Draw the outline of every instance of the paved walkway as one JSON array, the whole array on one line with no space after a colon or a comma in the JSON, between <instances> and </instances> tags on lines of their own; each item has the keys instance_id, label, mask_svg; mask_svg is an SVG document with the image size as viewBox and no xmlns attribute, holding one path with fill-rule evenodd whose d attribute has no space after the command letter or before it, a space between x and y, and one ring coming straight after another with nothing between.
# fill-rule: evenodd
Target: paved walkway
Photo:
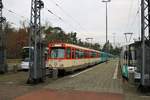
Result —
<instances>
[{"instance_id":1,"label":"paved walkway","mask_svg":"<svg viewBox=\"0 0 150 100\"><path fill-rule=\"evenodd\" d=\"M63 78L57 80L50 83L48 84L50 85L45 86L43 90L33 92L15 99L18 100L123 100L124 96L123 95L122 85L120 81L114 78L117 62L115 61L110 61L110 62L97 65L97 66L90 68L79 73L77 73L73 75L67 76Z\"/></svg>"},{"instance_id":2,"label":"paved walkway","mask_svg":"<svg viewBox=\"0 0 150 100\"><path fill-rule=\"evenodd\" d=\"M103 63L91 68L86 70L82 73L76 76L77 75L72 75L58 80L51 83L47 86L45 88L51 89L68 90L77 90L86 91L103 92L119 93L123 93L121 81L117 79L114 79L114 75L117 64L117 62L115 61L111 61L106 64L107 63ZM76 77L71 77L74 76Z\"/></svg>"}]
</instances>

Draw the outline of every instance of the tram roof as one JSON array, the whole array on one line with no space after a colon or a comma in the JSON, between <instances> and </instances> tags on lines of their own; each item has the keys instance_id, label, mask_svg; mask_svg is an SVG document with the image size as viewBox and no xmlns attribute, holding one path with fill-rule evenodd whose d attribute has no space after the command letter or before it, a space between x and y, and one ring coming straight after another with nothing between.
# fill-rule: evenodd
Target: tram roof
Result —
<instances>
[{"instance_id":1,"label":"tram roof","mask_svg":"<svg viewBox=\"0 0 150 100\"><path fill-rule=\"evenodd\" d=\"M80 46L74 44L59 42L61 43L49 43L49 45L52 44L62 44L66 46L69 46L81 49L93 51L97 52L101 52L100 51L88 48Z\"/></svg>"}]
</instances>

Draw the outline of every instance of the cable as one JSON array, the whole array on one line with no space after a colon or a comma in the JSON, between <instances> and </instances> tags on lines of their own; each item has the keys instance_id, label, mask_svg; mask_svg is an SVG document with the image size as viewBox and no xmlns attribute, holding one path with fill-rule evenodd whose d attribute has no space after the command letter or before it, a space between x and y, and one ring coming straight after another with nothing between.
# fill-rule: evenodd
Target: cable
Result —
<instances>
[{"instance_id":1,"label":"cable","mask_svg":"<svg viewBox=\"0 0 150 100\"><path fill-rule=\"evenodd\" d=\"M126 29L130 28L129 27L129 25L131 13L133 6L133 1L135 0L132 0L129 8L128 19L126 26Z\"/></svg>"},{"instance_id":2,"label":"cable","mask_svg":"<svg viewBox=\"0 0 150 100\"><path fill-rule=\"evenodd\" d=\"M60 20L63 21L63 19L62 18L58 16L50 10L48 8L47 10L48 12L55 16Z\"/></svg>"},{"instance_id":3,"label":"cable","mask_svg":"<svg viewBox=\"0 0 150 100\"><path fill-rule=\"evenodd\" d=\"M64 20L64 19L55 14L52 10L46 8L48 12L56 17L61 21L66 24L67 23L67 25L75 30L78 30L76 29L71 25L73 24L70 24ZM13 14L21 18L22 19L26 19L27 23L30 24L30 20L26 17L21 15L10 9L8 9L5 7L4 9L8 11L8 12ZM12 23L13 24L17 26L16 24ZM57 6L59 6L58 4Z\"/></svg>"},{"instance_id":4,"label":"cable","mask_svg":"<svg viewBox=\"0 0 150 100\"><path fill-rule=\"evenodd\" d=\"M4 9L11 13L16 15L20 17L29 21L30 20L26 17L19 14L12 10L8 9L5 7L4 8Z\"/></svg>"},{"instance_id":5,"label":"cable","mask_svg":"<svg viewBox=\"0 0 150 100\"><path fill-rule=\"evenodd\" d=\"M53 12L52 10L48 9L47 5L46 7L46 10L51 14L53 15L61 21L69 26L69 27L74 29L75 30L76 30L72 25L68 23L61 17L60 17Z\"/></svg>"},{"instance_id":6,"label":"cable","mask_svg":"<svg viewBox=\"0 0 150 100\"><path fill-rule=\"evenodd\" d=\"M139 27L134 25L138 25L134 23L137 21L138 16L140 13L140 9L139 4L140 6L139 1L140 0L138 0L137 5L139 6L135 6L135 5L134 6L134 8L133 7L133 3L134 4L136 3L134 2L136 1L132 0L130 3L129 11L128 15L128 19L126 20L128 20L125 26L124 31L124 32L129 31L133 32L136 30L134 29L135 27ZM137 9L135 13L135 15L131 16L133 12L133 9L135 9L136 9L135 7L139 7ZM138 29L140 28L136 28ZM131 12L132 12L132 13L131 14Z\"/></svg>"},{"instance_id":7,"label":"cable","mask_svg":"<svg viewBox=\"0 0 150 100\"><path fill-rule=\"evenodd\" d=\"M140 1L138 0L138 4L139 6L138 6L136 14L132 23L131 24L130 30L135 31L133 32L138 34L137 38L139 39L140 37L140 28L141 30L140 26Z\"/></svg>"},{"instance_id":8,"label":"cable","mask_svg":"<svg viewBox=\"0 0 150 100\"><path fill-rule=\"evenodd\" d=\"M12 10L5 8L3 9L7 10L10 14L11 13L23 19L25 19L29 22L27 23L30 24L30 20L26 17L19 14ZM64 22L64 20L60 17L58 16L49 9L47 9L47 11L56 17L61 21ZM69 24L68 26L70 27L72 25ZM15 24L14 24L14 25L18 26ZM12 24L13 24L13 23L12 22Z\"/></svg>"},{"instance_id":9,"label":"cable","mask_svg":"<svg viewBox=\"0 0 150 100\"><path fill-rule=\"evenodd\" d=\"M26 17L19 14L12 10L8 9L5 7L4 9L8 11L8 12L13 14L21 18L21 19L25 19L25 22L26 20L28 24L30 24L30 20ZM14 25L18 26L15 24L14 24Z\"/></svg>"},{"instance_id":10,"label":"cable","mask_svg":"<svg viewBox=\"0 0 150 100\"><path fill-rule=\"evenodd\" d=\"M134 17L133 23L132 21L130 28L129 26L129 30L132 30L135 24L135 23L137 20L138 14L139 16L139 10L141 9L139 9Z\"/></svg>"},{"instance_id":11,"label":"cable","mask_svg":"<svg viewBox=\"0 0 150 100\"><path fill-rule=\"evenodd\" d=\"M52 0L49 1L51 2L60 9L63 13L74 21L81 29L86 30L84 27L82 27L80 23L68 13L62 8L59 4Z\"/></svg>"},{"instance_id":12,"label":"cable","mask_svg":"<svg viewBox=\"0 0 150 100\"><path fill-rule=\"evenodd\" d=\"M78 27L79 27L86 32L87 30L84 29L80 24L81 23L79 23L69 14L57 3L56 3L53 1L51 1L54 5L60 9L63 13L75 23L76 23ZM75 28L74 27L74 26L68 22L67 23L69 26L70 28L70 26L74 28L72 29L79 30ZM88 37L86 33L86 36L85 34L81 34L85 37ZM65 23L67 22L63 20L64 24ZM79 31L80 33L80 30ZM77 32L77 31L76 30L76 32ZM84 40L84 39L83 38L83 40Z\"/></svg>"}]
</instances>

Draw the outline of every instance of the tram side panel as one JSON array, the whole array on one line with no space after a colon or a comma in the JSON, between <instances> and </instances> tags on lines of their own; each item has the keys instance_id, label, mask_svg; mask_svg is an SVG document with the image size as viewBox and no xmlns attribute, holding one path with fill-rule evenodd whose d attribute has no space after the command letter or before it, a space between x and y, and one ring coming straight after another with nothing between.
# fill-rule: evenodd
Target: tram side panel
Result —
<instances>
[{"instance_id":1,"label":"tram side panel","mask_svg":"<svg viewBox=\"0 0 150 100\"><path fill-rule=\"evenodd\" d=\"M71 71L83 68L87 68L85 67L96 64L99 62L99 58L92 58L94 59L89 59L91 60L89 65L88 63L87 65L87 59L81 59L67 60L49 60L48 63L50 65L48 65L50 69L55 69L56 68L60 70Z\"/></svg>"},{"instance_id":2,"label":"tram side panel","mask_svg":"<svg viewBox=\"0 0 150 100\"><path fill-rule=\"evenodd\" d=\"M91 50L87 50L84 48L72 46L69 45L69 46L59 45L57 43L57 47L50 47L49 54L49 58L47 62L47 67L48 65L50 69L56 68L61 70L62 69L63 69L67 71L74 70L87 67L88 66L93 65L99 62L99 55L100 55L98 51ZM59 46L61 47L58 47Z\"/></svg>"}]
</instances>

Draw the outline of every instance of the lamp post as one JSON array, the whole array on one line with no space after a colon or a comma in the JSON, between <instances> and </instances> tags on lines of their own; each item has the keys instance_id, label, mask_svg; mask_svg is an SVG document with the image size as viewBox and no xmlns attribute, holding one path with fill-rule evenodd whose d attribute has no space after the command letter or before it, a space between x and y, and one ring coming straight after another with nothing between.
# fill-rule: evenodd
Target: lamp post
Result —
<instances>
[{"instance_id":1,"label":"lamp post","mask_svg":"<svg viewBox=\"0 0 150 100\"><path fill-rule=\"evenodd\" d=\"M107 3L112 1L110 0L102 0L102 2L106 4L106 44L108 41L108 12Z\"/></svg>"}]
</instances>

